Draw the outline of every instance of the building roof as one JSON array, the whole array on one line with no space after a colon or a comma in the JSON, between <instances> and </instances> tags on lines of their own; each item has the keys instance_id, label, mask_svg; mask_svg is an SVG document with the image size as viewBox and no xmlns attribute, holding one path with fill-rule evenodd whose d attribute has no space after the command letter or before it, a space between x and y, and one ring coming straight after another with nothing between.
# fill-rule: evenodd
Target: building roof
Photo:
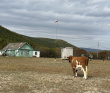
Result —
<instances>
[{"instance_id":1,"label":"building roof","mask_svg":"<svg viewBox=\"0 0 110 93\"><path fill-rule=\"evenodd\" d=\"M25 43L26 45L26 42L23 42L19 43L10 43L5 47L1 50L13 50L18 49L24 45Z\"/></svg>"}]
</instances>

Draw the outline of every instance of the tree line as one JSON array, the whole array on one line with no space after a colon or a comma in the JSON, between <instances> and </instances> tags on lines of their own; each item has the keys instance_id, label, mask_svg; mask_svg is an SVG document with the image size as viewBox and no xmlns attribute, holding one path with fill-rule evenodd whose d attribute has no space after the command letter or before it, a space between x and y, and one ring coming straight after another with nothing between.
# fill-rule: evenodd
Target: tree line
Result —
<instances>
[{"instance_id":1,"label":"tree line","mask_svg":"<svg viewBox=\"0 0 110 93\"><path fill-rule=\"evenodd\" d=\"M99 52L95 51L97 52L88 52L82 49L77 49L74 51L74 55L77 56L82 56L80 55L84 54L84 56L90 57L94 59L100 59L105 60L106 58L106 60L110 59L110 51L104 50Z\"/></svg>"}]
</instances>

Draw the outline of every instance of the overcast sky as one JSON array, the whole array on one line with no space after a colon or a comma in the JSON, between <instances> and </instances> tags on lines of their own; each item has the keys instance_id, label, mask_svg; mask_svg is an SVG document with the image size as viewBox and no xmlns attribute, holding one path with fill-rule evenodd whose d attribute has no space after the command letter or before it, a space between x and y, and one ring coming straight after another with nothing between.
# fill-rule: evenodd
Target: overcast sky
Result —
<instances>
[{"instance_id":1,"label":"overcast sky","mask_svg":"<svg viewBox=\"0 0 110 93\"><path fill-rule=\"evenodd\" d=\"M98 42L99 40L99 48L107 50L108 49L110 50L110 2L109 0L0 0L0 25L1 25L10 30L27 36L36 37L43 37L56 39L56 31L57 33L57 38L60 39L64 40L78 47L94 48L98 48ZM57 23L54 22L58 19L58 26L57 28Z\"/></svg>"}]
</instances>

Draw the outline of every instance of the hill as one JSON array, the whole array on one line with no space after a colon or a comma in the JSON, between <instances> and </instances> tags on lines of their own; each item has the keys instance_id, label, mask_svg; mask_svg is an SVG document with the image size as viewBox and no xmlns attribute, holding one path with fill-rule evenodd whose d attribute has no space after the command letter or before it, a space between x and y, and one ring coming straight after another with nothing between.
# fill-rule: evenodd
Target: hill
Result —
<instances>
[{"instance_id":1,"label":"hill","mask_svg":"<svg viewBox=\"0 0 110 93\"><path fill-rule=\"evenodd\" d=\"M84 48L80 47L80 49L83 49L87 51L88 52L97 52L97 49L89 48ZM104 51L99 49L98 49L98 51Z\"/></svg>"},{"instance_id":2,"label":"hill","mask_svg":"<svg viewBox=\"0 0 110 93\"><path fill-rule=\"evenodd\" d=\"M55 39L44 38L30 37L19 34L9 30L8 29L1 26L0 27L0 49L1 49L7 45L9 43L24 42L28 42L33 48L33 49L42 51L48 49L53 51L55 50L51 50L55 48ZM58 49L60 49L62 47L73 47L75 50L77 47L63 40L59 40L59 38L56 43L57 50Z\"/></svg>"}]
</instances>

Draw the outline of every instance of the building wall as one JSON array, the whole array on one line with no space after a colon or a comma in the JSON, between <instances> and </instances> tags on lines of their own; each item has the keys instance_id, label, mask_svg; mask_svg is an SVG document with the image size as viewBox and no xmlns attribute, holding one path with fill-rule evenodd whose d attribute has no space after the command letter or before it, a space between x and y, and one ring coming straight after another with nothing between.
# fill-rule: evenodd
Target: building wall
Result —
<instances>
[{"instance_id":1,"label":"building wall","mask_svg":"<svg viewBox=\"0 0 110 93\"><path fill-rule=\"evenodd\" d=\"M71 47L64 47L66 48L62 48L61 51L61 58L63 59L67 59L67 57L72 56L73 56L73 48Z\"/></svg>"},{"instance_id":2,"label":"building wall","mask_svg":"<svg viewBox=\"0 0 110 93\"><path fill-rule=\"evenodd\" d=\"M7 51L2 51L3 55L5 52L6 56L15 56L15 51L13 50L5 50Z\"/></svg>"},{"instance_id":3,"label":"building wall","mask_svg":"<svg viewBox=\"0 0 110 93\"><path fill-rule=\"evenodd\" d=\"M40 51L33 51L33 56L36 57L40 57Z\"/></svg>"},{"instance_id":4,"label":"building wall","mask_svg":"<svg viewBox=\"0 0 110 93\"><path fill-rule=\"evenodd\" d=\"M0 51L0 57L2 55L2 51Z\"/></svg>"},{"instance_id":5,"label":"building wall","mask_svg":"<svg viewBox=\"0 0 110 93\"><path fill-rule=\"evenodd\" d=\"M23 50L18 50L18 53L17 51L16 56L21 57L32 57L33 55L33 51L32 50L28 50L22 49Z\"/></svg>"},{"instance_id":6,"label":"building wall","mask_svg":"<svg viewBox=\"0 0 110 93\"><path fill-rule=\"evenodd\" d=\"M23 50L8 50L3 52L6 53L6 56L10 56L23 57L33 57L33 51L31 50L27 50L23 49L25 50L21 49Z\"/></svg>"},{"instance_id":7,"label":"building wall","mask_svg":"<svg viewBox=\"0 0 110 93\"><path fill-rule=\"evenodd\" d=\"M9 50L5 51L5 52L7 56L11 56L14 55L12 51L11 53L11 50Z\"/></svg>"}]
</instances>

